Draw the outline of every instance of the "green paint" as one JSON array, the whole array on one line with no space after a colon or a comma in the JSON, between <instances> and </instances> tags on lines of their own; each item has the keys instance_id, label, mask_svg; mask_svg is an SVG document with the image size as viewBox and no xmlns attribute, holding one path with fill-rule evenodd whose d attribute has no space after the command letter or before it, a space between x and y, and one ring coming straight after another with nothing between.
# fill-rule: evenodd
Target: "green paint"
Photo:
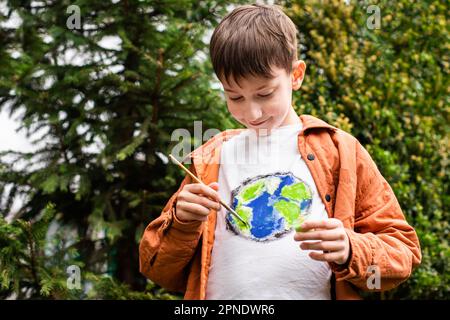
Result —
<instances>
[{"instance_id":1,"label":"green paint","mask_svg":"<svg viewBox=\"0 0 450 320\"><path fill-rule=\"evenodd\" d=\"M287 200L280 200L274 204L275 209L281 214L283 215L289 225L293 225L295 220L300 216L300 208L299 204L286 201Z\"/></svg>"},{"instance_id":2,"label":"green paint","mask_svg":"<svg viewBox=\"0 0 450 320\"><path fill-rule=\"evenodd\" d=\"M264 190L264 180L260 180L243 189L240 193L240 198L241 196L243 203L247 203L252 200L259 196Z\"/></svg>"},{"instance_id":3,"label":"green paint","mask_svg":"<svg viewBox=\"0 0 450 320\"><path fill-rule=\"evenodd\" d=\"M301 227L302 223L307 219L302 215L301 214L298 218L298 219L295 220L293 225L294 229L298 232L302 232L303 231Z\"/></svg>"},{"instance_id":4,"label":"green paint","mask_svg":"<svg viewBox=\"0 0 450 320\"><path fill-rule=\"evenodd\" d=\"M298 201L302 201L305 199L310 199L311 195L309 191L304 184L304 183L300 182L287 186L283 187L281 194L284 197Z\"/></svg>"},{"instance_id":5,"label":"green paint","mask_svg":"<svg viewBox=\"0 0 450 320\"><path fill-rule=\"evenodd\" d=\"M233 215L233 219L237 224L241 230L245 230L249 231L250 229L250 225L249 221L251 220L252 213L252 209L241 205L242 204L238 204L238 206L235 210L238 215L245 221L246 221L248 225L245 224L241 221L235 217Z\"/></svg>"}]
</instances>

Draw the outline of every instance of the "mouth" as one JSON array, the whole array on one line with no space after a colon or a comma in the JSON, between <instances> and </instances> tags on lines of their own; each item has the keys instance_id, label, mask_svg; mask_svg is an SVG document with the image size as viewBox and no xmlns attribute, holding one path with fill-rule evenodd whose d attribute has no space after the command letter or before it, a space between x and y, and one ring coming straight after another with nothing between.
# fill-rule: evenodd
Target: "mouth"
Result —
<instances>
[{"instance_id":1,"label":"mouth","mask_svg":"<svg viewBox=\"0 0 450 320\"><path fill-rule=\"evenodd\" d=\"M252 126L256 127L261 125L268 121L270 118L268 118L262 121L256 122L249 122Z\"/></svg>"}]
</instances>

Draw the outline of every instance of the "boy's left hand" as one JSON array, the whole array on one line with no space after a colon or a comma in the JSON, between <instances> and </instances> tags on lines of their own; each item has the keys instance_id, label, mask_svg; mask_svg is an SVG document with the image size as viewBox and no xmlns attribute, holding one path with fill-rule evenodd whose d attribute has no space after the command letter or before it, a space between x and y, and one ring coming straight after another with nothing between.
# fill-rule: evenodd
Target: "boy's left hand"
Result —
<instances>
[{"instance_id":1,"label":"boy's left hand","mask_svg":"<svg viewBox=\"0 0 450 320\"><path fill-rule=\"evenodd\" d=\"M341 221L335 218L331 218L326 220L306 221L301 226L301 232L296 232L294 236L294 241L317 240L316 242L304 242L300 244L300 248L304 250L317 250L322 252L313 251L308 254L313 260L332 262L341 265L346 264L348 261L350 253L350 243L347 234Z\"/></svg>"}]
</instances>

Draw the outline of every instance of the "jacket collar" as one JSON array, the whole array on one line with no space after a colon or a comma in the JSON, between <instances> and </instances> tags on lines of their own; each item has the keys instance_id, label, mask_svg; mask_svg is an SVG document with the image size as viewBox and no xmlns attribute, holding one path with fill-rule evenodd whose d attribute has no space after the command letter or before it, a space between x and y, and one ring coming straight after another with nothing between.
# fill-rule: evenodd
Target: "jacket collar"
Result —
<instances>
[{"instance_id":1,"label":"jacket collar","mask_svg":"<svg viewBox=\"0 0 450 320\"><path fill-rule=\"evenodd\" d=\"M301 115L300 118L302 122L303 126L302 132L300 133L303 133L310 130L319 129L328 129L332 131L335 131L339 129L329 124L322 120L311 115Z\"/></svg>"}]
</instances>

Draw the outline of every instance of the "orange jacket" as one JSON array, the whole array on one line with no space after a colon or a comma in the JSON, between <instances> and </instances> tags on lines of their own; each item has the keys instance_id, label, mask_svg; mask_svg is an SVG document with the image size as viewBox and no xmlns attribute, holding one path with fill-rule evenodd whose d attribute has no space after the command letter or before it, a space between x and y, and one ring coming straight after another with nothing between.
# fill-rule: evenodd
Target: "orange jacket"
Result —
<instances>
[{"instance_id":1,"label":"orange jacket","mask_svg":"<svg viewBox=\"0 0 450 320\"><path fill-rule=\"evenodd\" d=\"M342 266L330 263L333 272L332 283L332 297L339 299L360 299L357 288L368 291L367 282L373 283L373 265L377 268L381 277L381 288L377 292L392 289L408 278L413 270L421 261L420 245L415 230L407 223L393 191L382 175L366 150L353 136L310 115L301 115L303 127L298 136L298 148L312 175L329 217L333 217L341 220L349 237L351 248L351 255L348 265ZM184 299L205 299L207 282L213 244L217 211L212 210L206 222L195 221L182 223L174 214L176 198L184 185L191 183L190 177L186 176L177 192L169 199L160 216L147 226L140 243L140 272L156 283L170 291L184 292ZM223 131L189 154L193 162L190 168L204 183L209 184L218 180L221 143L240 133L241 129Z\"/></svg>"}]
</instances>

